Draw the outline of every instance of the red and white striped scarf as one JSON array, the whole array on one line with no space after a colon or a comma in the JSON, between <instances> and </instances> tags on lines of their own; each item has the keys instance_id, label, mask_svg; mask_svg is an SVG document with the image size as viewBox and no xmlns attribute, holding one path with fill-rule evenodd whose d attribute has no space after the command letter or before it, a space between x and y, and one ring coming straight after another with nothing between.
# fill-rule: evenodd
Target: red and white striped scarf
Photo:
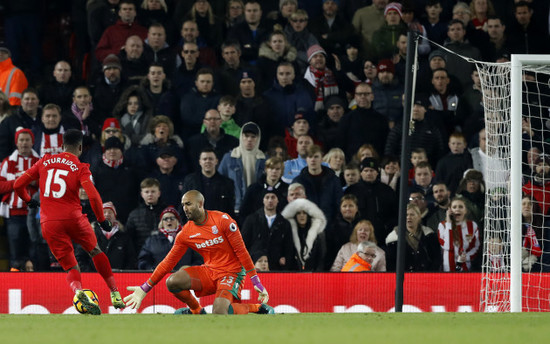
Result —
<instances>
[{"instance_id":1,"label":"red and white striped scarf","mask_svg":"<svg viewBox=\"0 0 550 344\"><path fill-rule=\"evenodd\" d=\"M0 168L0 179L8 180L8 181L17 179L21 175L40 159L39 155L33 150L31 155L27 157L21 156L16 149L10 156L4 159ZM2 203L0 207L0 216L8 217L11 215L27 215L27 206L23 200L19 198L15 191L10 192L12 193L6 194L2 197ZM37 191L37 187L28 186L27 191L31 196Z\"/></svg>"},{"instance_id":2,"label":"red and white striped scarf","mask_svg":"<svg viewBox=\"0 0 550 344\"><path fill-rule=\"evenodd\" d=\"M336 95L340 92L334 75L330 69L326 68L323 70L319 70L314 68L310 66L306 71L306 73L304 77L311 85L315 87L316 100L314 109L316 111L324 109L324 100L331 95Z\"/></svg>"},{"instance_id":3,"label":"red and white striped scarf","mask_svg":"<svg viewBox=\"0 0 550 344\"><path fill-rule=\"evenodd\" d=\"M48 153L53 155L54 154L61 153L63 150L62 146L63 142L63 136L64 130L61 125L59 132L51 134L42 133L40 149L40 155L41 157Z\"/></svg>"},{"instance_id":4,"label":"red and white striped scarf","mask_svg":"<svg viewBox=\"0 0 550 344\"><path fill-rule=\"evenodd\" d=\"M457 271L457 265L461 271L470 271L471 267L471 263L477 255L480 245L478 228L475 222L467 220L456 224L455 230L460 234L461 241L458 246L453 239L453 230L450 224L444 221L440 223L438 230L439 239L442 250L443 260L443 271ZM458 257L464 252L466 256L466 261L462 263L458 262Z\"/></svg>"},{"instance_id":5,"label":"red and white striped scarf","mask_svg":"<svg viewBox=\"0 0 550 344\"><path fill-rule=\"evenodd\" d=\"M106 158L105 154L103 154L102 157L104 163L108 166L114 168L118 168L123 162L123 156L118 160L110 160Z\"/></svg>"},{"instance_id":6,"label":"red and white striped scarf","mask_svg":"<svg viewBox=\"0 0 550 344\"><path fill-rule=\"evenodd\" d=\"M164 234L167 239L168 239L170 243L173 243L177 234L178 233L182 230L182 226L180 225L178 225L178 227L174 229L164 228L159 228L159 231L163 234Z\"/></svg>"}]
</instances>

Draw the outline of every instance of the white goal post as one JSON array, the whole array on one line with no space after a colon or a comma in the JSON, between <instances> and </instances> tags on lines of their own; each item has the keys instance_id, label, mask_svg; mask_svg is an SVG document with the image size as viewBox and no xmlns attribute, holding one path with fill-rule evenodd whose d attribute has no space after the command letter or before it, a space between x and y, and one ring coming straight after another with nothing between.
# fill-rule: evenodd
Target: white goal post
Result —
<instances>
[{"instance_id":1,"label":"white goal post","mask_svg":"<svg viewBox=\"0 0 550 344\"><path fill-rule=\"evenodd\" d=\"M475 61L482 85L487 142L487 168L484 172L487 188L484 242L484 251L480 311L490 312L548 311L550 291L548 287L547 265L542 261L543 256L533 256L533 261L538 262L525 265L531 251L525 251L522 229L527 224L522 219L522 187L526 180L534 179L534 172L528 176L524 175L525 157L529 153L522 149L525 144L525 130L522 117L531 123L542 124L532 130L537 134L527 138L532 140L532 146L542 147L540 155L550 157L550 151L545 151L546 143L550 142L550 114L548 105L550 97L550 55L512 55L511 63L488 63ZM540 245L548 251L550 244L545 236L547 230L543 224L540 228L542 235ZM544 211L535 215L545 219ZM531 194L532 202L540 202ZM526 79L525 73L529 74L531 79Z\"/></svg>"}]
</instances>

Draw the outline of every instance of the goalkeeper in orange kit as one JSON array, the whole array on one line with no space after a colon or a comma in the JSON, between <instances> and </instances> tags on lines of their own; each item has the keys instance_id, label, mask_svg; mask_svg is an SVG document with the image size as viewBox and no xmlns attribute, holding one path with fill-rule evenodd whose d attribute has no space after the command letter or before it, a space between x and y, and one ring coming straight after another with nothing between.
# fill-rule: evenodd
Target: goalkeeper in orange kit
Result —
<instances>
[{"instance_id":1,"label":"goalkeeper in orange kit","mask_svg":"<svg viewBox=\"0 0 550 344\"><path fill-rule=\"evenodd\" d=\"M183 209L189 221L177 235L173 247L163 260L155 269L149 279L140 286L126 287L133 293L123 298L127 306L133 309L138 309L146 295L165 275L171 271L189 248L199 253L204 259L204 264L200 266L192 266L173 273L166 281L167 288L177 298L188 305L188 308L180 308L174 313L179 314L206 314L204 310L189 290L193 290L198 297L216 294L211 313L218 314L241 314L254 313L271 314L275 312L267 303L269 296L256 273L252 259L246 249L236 222L228 214L217 211L204 210L204 196L196 190L191 190L182 196L182 203ZM259 296L260 304L240 304L240 295L245 276L249 276Z\"/></svg>"}]
</instances>

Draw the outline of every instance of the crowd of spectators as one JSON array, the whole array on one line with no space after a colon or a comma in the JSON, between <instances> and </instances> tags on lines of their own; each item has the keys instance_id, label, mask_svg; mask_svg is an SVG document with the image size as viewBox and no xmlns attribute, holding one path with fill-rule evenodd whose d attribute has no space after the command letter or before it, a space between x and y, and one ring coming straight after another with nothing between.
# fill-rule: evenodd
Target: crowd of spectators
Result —
<instances>
[{"instance_id":1,"label":"crowd of spectators","mask_svg":"<svg viewBox=\"0 0 550 344\"><path fill-rule=\"evenodd\" d=\"M31 212L10 188L14 179L42 156L62 152L62 133L73 127L85 133L82 161L89 163L107 218L116 224L110 234L93 225L100 245L117 269L152 269L170 248L185 219L179 200L186 191L197 189L205 196L205 208L223 211L235 218L258 270L267 271L395 271L399 184L408 184L406 271L479 271L481 267L487 159L483 101L480 78L473 65L450 52L481 61L507 62L512 54L550 54L550 11L547 1L505 0L496 4L489 0L358 1L348 0L81 0L56 2L21 0L1 3L3 18L0 42L0 178L2 229L0 252L12 271L47 271L60 269L41 239L37 212ZM547 230L540 214L545 215L550 158L540 154L542 146L529 146L525 162L524 251L523 270L534 269L550 258L550 249L540 243ZM416 94L411 114L413 127L407 176L400 175L404 86L408 30L420 33ZM524 136L543 136L544 125L523 120ZM189 251L179 265L201 264L201 257ZM85 192L80 193L84 212L95 222ZM93 269L88 258L76 251L82 270Z\"/></svg>"}]
</instances>

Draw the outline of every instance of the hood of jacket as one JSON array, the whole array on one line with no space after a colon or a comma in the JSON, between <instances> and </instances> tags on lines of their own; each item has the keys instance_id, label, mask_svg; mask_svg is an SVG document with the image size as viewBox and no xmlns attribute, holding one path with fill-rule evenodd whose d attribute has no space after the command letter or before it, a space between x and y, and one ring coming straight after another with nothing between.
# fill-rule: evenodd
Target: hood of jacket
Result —
<instances>
[{"instance_id":1,"label":"hood of jacket","mask_svg":"<svg viewBox=\"0 0 550 344\"><path fill-rule=\"evenodd\" d=\"M259 52L259 57L264 57L270 60L274 61L278 61L282 58L284 61L293 62L297 58L297 52L296 48L286 44L285 47L284 55L282 56L277 55L271 47L265 42L260 45Z\"/></svg>"},{"instance_id":2,"label":"hood of jacket","mask_svg":"<svg viewBox=\"0 0 550 344\"><path fill-rule=\"evenodd\" d=\"M298 256L302 264L309 258L313 245L318 235L324 231L327 221L322 210L314 203L306 199L296 199L287 205L282 212L282 216L284 217L290 222L292 231L293 241L298 254ZM298 226L294 216L300 211L304 211L308 213L311 218L311 225L308 231L305 242L306 246L305 250L302 249L298 233ZM304 252L303 258L300 253L300 252Z\"/></svg>"}]
</instances>

